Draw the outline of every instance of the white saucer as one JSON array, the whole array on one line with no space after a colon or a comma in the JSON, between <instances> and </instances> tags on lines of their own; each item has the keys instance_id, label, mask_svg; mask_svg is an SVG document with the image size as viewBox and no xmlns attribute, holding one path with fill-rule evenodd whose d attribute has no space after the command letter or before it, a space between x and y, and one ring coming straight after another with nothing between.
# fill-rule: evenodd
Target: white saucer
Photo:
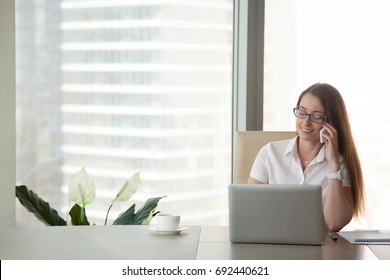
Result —
<instances>
[{"instance_id":1,"label":"white saucer","mask_svg":"<svg viewBox=\"0 0 390 280\"><path fill-rule=\"evenodd\" d=\"M188 229L188 227L184 226L180 226L174 230L163 230L161 229L157 226L150 226L149 229L150 230L160 234L179 234L179 233Z\"/></svg>"}]
</instances>

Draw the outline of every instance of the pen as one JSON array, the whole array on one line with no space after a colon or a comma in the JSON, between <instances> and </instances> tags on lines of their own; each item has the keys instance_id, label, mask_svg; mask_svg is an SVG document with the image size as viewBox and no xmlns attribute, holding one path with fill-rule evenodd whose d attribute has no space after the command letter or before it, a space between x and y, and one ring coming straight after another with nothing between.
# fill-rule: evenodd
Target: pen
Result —
<instances>
[{"instance_id":1,"label":"pen","mask_svg":"<svg viewBox=\"0 0 390 280\"><path fill-rule=\"evenodd\" d=\"M336 241L337 241L337 236L331 232L328 232L328 234L331 239L331 240Z\"/></svg>"}]
</instances>

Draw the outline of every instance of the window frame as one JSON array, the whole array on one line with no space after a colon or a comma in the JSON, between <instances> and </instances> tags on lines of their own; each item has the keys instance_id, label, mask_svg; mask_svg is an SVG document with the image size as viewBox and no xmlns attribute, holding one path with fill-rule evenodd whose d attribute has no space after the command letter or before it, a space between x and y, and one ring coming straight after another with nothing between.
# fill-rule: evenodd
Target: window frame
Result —
<instances>
[{"instance_id":1,"label":"window frame","mask_svg":"<svg viewBox=\"0 0 390 280\"><path fill-rule=\"evenodd\" d=\"M0 110L1 114L0 123L0 128L2 132L2 137L0 137L0 203L2 206L2 211L0 211L0 226L15 226L15 191L14 187L15 181L15 139L16 141L15 128L16 120L15 113L15 5L14 1L1 1L0 4L0 31L0 61L3 61L0 65Z\"/></svg>"},{"instance_id":2,"label":"window frame","mask_svg":"<svg viewBox=\"0 0 390 280\"><path fill-rule=\"evenodd\" d=\"M265 0L234 0L234 22L233 61L233 132L240 131L263 130L263 103L264 73L264 36Z\"/></svg>"}]
</instances>

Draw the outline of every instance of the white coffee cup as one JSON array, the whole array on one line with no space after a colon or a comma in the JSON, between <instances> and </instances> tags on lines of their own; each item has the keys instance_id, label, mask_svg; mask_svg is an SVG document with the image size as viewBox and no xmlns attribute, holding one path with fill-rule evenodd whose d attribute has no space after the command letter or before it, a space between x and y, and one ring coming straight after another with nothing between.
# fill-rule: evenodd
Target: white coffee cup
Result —
<instances>
[{"instance_id":1,"label":"white coffee cup","mask_svg":"<svg viewBox=\"0 0 390 280\"><path fill-rule=\"evenodd\" d=\"M178 215L161 213L157 215L157 223L160 230L172 231L177 229L180 223L180 216Z\"/></svg>"}]
</instances>

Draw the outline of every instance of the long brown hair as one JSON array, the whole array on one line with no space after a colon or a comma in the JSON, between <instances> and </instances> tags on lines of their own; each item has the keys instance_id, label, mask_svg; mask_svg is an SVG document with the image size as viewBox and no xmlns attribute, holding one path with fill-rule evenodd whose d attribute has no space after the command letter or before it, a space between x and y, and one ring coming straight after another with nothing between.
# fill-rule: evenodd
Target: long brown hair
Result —
<instances>
[{"instance_id":1,"label":"long brown hair","mask_svg":"<svg viewBox=\"0 0 390 280\"><path fill-rule=\"evenodd\" d=\"M325 110L325 112L328 118L328 122L337 129L339 151L343 158L350 177L353 197L353 215L356 217L363 213L365 201L363 175L359 158L354 141L344 100L338 90L334 87L325 83L316 83L302 92L297 103L298 107L304 94L310 94L318 98Z\"/></svg>"}]
</instances>

